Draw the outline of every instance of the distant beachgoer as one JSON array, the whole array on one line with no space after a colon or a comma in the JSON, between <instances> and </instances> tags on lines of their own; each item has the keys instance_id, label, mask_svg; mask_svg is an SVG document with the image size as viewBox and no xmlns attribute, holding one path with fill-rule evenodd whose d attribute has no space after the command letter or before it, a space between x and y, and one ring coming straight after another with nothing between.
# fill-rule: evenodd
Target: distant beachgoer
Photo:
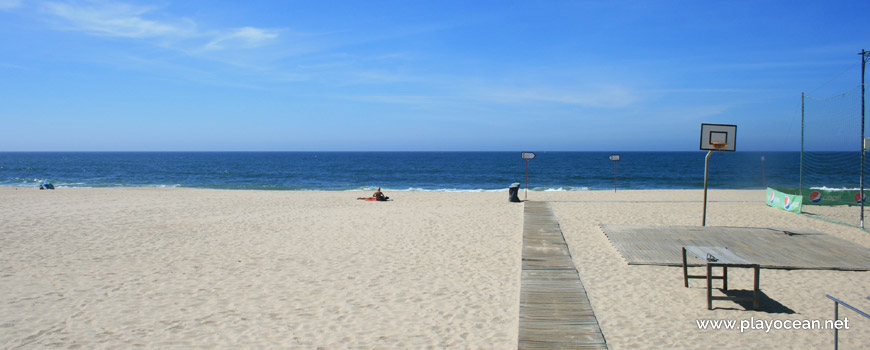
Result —
<instances>
[{"instance_id":1,"label":"distant beachgoer","mask_svg":"<svg viewBox=\"0 0 870 350\"><path fill-rule=\"evenodd\" d=\"M369 200L373 199L377 201L384 201L389 200L389 197L385 196L382 191L380 187L378 187L377 191L373 193L374 194L370 197L359 197L358 200Z\"/></svg>"},{"instance_id":2,"label":"distant beachgoer","mask_svg":"<svg viewBox=\"0 0 870 350\"><path fill-rule=\"evenodd\" d=\"M379 201L382 201L386 199L387 198L382 192L380 187L378 187L377 191L371 196Z\"/></svg>"}]
</instances>

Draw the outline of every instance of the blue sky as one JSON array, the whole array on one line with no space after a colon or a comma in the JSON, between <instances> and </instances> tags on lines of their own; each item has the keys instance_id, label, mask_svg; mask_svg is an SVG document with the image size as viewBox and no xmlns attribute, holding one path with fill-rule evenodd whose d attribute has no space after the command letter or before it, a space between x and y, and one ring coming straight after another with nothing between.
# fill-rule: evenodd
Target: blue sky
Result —
<instances>
[{"instance_id":1,"label":"blue sky","mask_svg":"<svg viewBox=\"0 0 870 350\"><path fill-rule=\"evenodd\" d=\"M430 151L697 151L701 123L738 124L738 150L799 150L801 91L820 97L837 94L860 85L860 49L870 49L869 1L457 1L336 2L330 1L50 1L0 0L0 151L385 151L389 150Z\"/></svg>"}]
</instances>

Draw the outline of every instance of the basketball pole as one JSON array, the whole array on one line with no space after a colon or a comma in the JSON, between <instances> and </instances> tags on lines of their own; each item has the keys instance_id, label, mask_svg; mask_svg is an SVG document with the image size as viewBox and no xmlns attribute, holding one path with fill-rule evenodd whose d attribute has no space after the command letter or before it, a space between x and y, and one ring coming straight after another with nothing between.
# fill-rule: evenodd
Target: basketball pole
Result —
<instances>
[{"instance_id":1,"label":"basketball pole","mask_svg":"<svg viewBox=\"0 0 870 350\"><path fill-rule=\"evenodd\" d=\"M704 198L703 209L702 226L706 226L707 199L708 177L708 168L709 158L713 151L714 150L710 150L706 156L705 159L704 185Z\"/></svg>"},{"instance_id":2,"label":"basketball pole","mask_svg":"<svg viewBox=\"0 0 870 350\"><path fill-rule=\"evenodd\" d=\"M700 150L709 150L705 157L704 174L703 204L702 227L706 225L706 219L708 199L708 191L709 159L713 152L725 150L730 151L735 151L737 125L717 124L710 124L702 123L701 126ZM731 147L728 143L729 139L731 142Z\"/></svg>"}]
</instances>

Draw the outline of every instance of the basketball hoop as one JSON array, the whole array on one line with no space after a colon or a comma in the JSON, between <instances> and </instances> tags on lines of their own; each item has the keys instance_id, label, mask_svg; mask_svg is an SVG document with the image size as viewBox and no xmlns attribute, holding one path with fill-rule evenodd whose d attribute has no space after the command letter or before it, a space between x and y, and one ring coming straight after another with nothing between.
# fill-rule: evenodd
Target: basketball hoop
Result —
<instances>
[{"instance_id":1,"label":"basketball hoop","mask_svg":"<svg viewBox=\"0 0 870 350\"><path fill-rule=\"evenodd\" d=\"M724 148L728 146L728 144L724 142L712 142L711 144L714 149L718 150Z\"/></svg>"}]
</instances>

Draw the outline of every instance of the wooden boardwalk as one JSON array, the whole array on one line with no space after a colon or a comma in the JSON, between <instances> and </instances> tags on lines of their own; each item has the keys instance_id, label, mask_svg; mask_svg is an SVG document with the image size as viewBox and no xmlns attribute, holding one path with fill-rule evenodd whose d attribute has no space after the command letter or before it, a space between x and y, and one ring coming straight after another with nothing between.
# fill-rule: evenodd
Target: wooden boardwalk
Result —
<instances>
[{"instance_id":1,"label":"wooden boardwalk","mask_svg":"<svg viewBox=\"0 0 870 350\"><path fill-rule=\"evenodd\" d=\"M830 235L809 230L787 231L765 228L698 226L661 226L655 227L608 225L601 224L602 229L611 242L628 262L633 265L653 265L682 266L681 246L719 246L726 247L739 256L757 263L763 268L798 269L822 269L863 271L870 270L870 249Z\"/></svg>"},{"instance_id":2,"label":"wooden boardwalk","mask_svg":"<svg viewBox=\"0 0 870 350\"><path fill-rule=\"evenodd\" d=\"M571 257L570 253L559 226L547 202L525 202L522 261L522 281L520 306L519 349L607 349L607 345Z\"/></svg>"}]
</instances>

